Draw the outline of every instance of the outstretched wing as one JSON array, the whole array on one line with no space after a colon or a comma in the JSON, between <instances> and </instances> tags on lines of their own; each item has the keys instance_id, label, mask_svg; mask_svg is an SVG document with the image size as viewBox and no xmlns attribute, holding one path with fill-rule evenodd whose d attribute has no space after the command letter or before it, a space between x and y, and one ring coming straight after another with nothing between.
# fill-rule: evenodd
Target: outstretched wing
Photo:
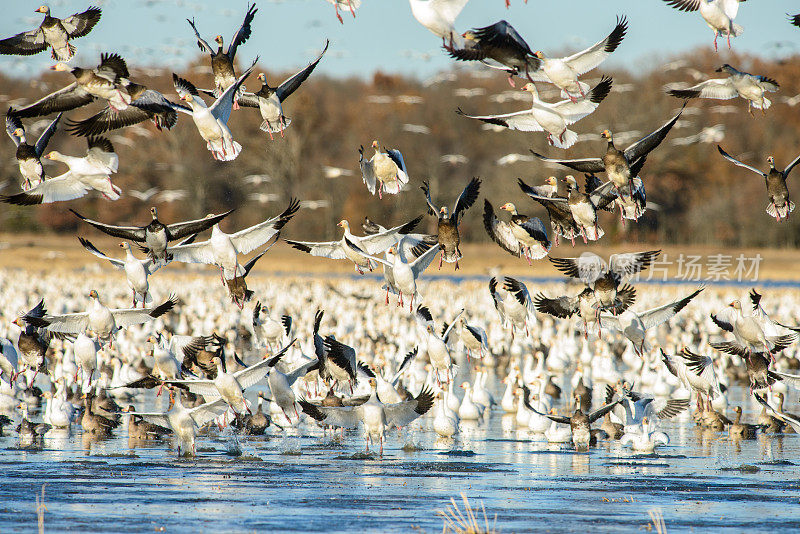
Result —
<instances>
[{"instance_id":1,"label":"outstretched wing","mask_svg":"<svg viewBox=\"0 0 800 534\"><path fill-rule=\"evenodd\" d=\"M227 55L232 63L239 45L243 44L248 40L251 35L251 24L257 11L255 4L249 5L243 22L231 41L227 51Z\"/></svg>"},{"instance_id":2,"label":"outstretched wing","mask_svg":"<svg viewBox=\"0 0 800 534\"><path fill-rule=\"evenodd\" d=\"M725 151L718 144L717 149L723 157L736 165L747 169L763 177L767 177L767 174L760 170L756 168L749 165L745 164L733 157Z\"/></svg>"},{"instance_id":3,"label":"outstretched wing","mask_svg":"<svg viewBox=\"0 0 800 534\"><path fill-rule=\"evenodd\" d=\"M303 82L310 76L327 50L330 42L326 39L326 44L324 48L317 58L312 62L308 64L305 68L286 80L277 88L275 92L280 101L282 102L291 95L294 91L298 89Z\"/></svg>"},{"instance_id":4,"label":"outstretched wing","mask_svg":"<svg viewBox=\"0 0 800 534\"><path fill-rule=\"evenodd\" d=\"M686 104L684 104L680 111L670 120L659 128L643 138L629 146L624 152L625 157L628 162L633 162L648 154L658 146L666 137L671 129L679 119Z\"/></svg>"},{"instance_id":5,"label":"outstretched wing","mask_svg":"<svg viewBox=\"0 0 800 534\"><path fill-rule=\"evenodd\" d=\"M587 49L572 55L563 60L578 74L582 74L591 70L598 66L612 53L616 50L624 38L628 28L626 16L617 17L616 26L607 37Z\"/></svg>"},{"instance_id":6,"label":"outstretched wing","mask_svg":"<svg viewBox=\"0 0 800 534\"><path fill-rule=\"evenodd\" d=\"M474 176L459 196L454 206L453 212L451 215L451 221L458 225L464 212L472 206L477 199L479 193L481 181Z\"/></svg>"}]
</instances>

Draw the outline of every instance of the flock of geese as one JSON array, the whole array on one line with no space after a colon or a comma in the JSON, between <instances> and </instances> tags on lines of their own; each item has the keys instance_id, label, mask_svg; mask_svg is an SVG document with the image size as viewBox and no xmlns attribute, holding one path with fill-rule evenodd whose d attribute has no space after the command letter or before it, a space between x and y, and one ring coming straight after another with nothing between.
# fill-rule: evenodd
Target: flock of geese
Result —
<instances>
[{"instance_id":1,"label":"flock of geese","mask_svg":"<svg viewBox=\"0 0 800 534\"><path fill-rule=\"evenodd\" d=\"M619 219L637 221L648 207L641 169L681 116L683 110L625 149L616 147L611 129L600 133L608 142L606 152L569 160L534 153L535 157L586 174L583 186L569 174L564 197L554 176L535 186L519 180L521 192L545 208L550 222L519 213L520 200L499 206L510 215L499 217L489 199L484 199L483 220L486 232L503 250L529 263L546 257L570 282L531 293L524 281L496 273L481 292L443 282L419 282L436 258L459 269L462 220L480 196L481 179L469 180L452 203L433 198L428 181L418 182L430 215L436 218L437 234L413 233L425 215L388 227L365 217L360 233L341 220L342 238L325 242L284 240L303 254L351 262L358 273L383 269L379 299L363 294L375 281L285 280L278 291L248 288L247 274L275 243L302 205L293 198L282 212L251 227L228 233L219 228L230 211L190 221L162 222L153 207L148 224L121 226L94 220L69 209L80 221L122 241L124 259L108 255L82 236L81 246L125 275L75 278L74 273L49 272L36 284L22 273L3 273L4 307L29 310L2 324L0 409L22 420L16 427L23 447L40 447L49 431L80 425L85 435L110 436L125 415L131 440L158 440L174 434L179 453L196 453L197 434L231 427L244 434L263 434L270 425L282 433L310 423L325 429L362 427L367 448L377 444L382 455L386 433L415 424L431 426L442 439L452 439L466 421L482 424L498 409L512 415L515 424L553 443L570 443L582 450L608 439L642 452L669 443L669 435L657 430L659 421L682 416L696 398L696 424L740 438L800 429L800 419L782 409L784 395L799 384L797 308L773 296L768 315L755 288L749 293L750 306L735 298L725 305L720 291L652 291L644 307L635 280L659 259L660 250L613 254L607 260L589 252L577 257L550 256L561 240L601 240L600 211L619 211ZM203 39L194 20L187 20L202 51L210 56L214 88L204 89L173 73L178 102L131 80L125 60L116 53L102 53L97 67L69 67L76 48L70 41L87 35L100 20L102 10L93 7L64 19L53 18L47 5L36 10L45 16L40 27L0 41L0 53L28 55L51 49L55 70L71 76L69 85L33 103L7 112L7 132L16 144L22 193L0 197L5 203L32 205L77 199L93 189L112 201L124 193L110 181L120 164L112 144L101 134L149 120L161 131L176 127L179 113L190 115L214 159L231 162L242 150L227 124L244 107L258 108L266 135L283 137L290 122L281 105L309 77L329 47L301 71L273 88L260 73L261 89L250 93L244 85L258 61L237 74L234 54L249 39L257 11L253 4L226 49L222 35L215 36L216 48ZM593 87L578 78L597 68L620 46L630 28L623 15L606 37L584 50L560 59L532 49L507 21L458 33L454 21L468 0L409 0L413 16L438 37L454 61L475 61L502 72L512 86L522 77L533 102L529 109L500 115L460 115L513 130L545 132L553 148L570 148L578 137L569 127L593 112L611 92L613 80L603 75ZM724 65L719 70L730 77L670 91L677 99L745 97L749 110L770 108L765 92L778 90L778 82ZM374 140L370 159L361 146L359 165L366 189L380 197L408 192L414 182L401 152ZM738 36L738 0L665 0L673 8L699 12L717 37ZM800 157L780 171L770 156L768 173L736 160L719 147L723 157L766 178L769 215L781 222L793 211L785 180ZM175 263L214 265L233 308L205 278L164 273L175 293L154 301L149 277ZM103 106L93 117L67 123L68 132L87 138L87 155L79 157L46 150L65 112L96 104ZM740 381L764 408L757 424L742 423L742 407L735 407L735 422L726 417L729 388ZM23 119L58 114L34 145L27 141ZM554 84L564 99L554 103L541 100L536 83ZM167 411L139 412L132 403L154 399L157 406L166 390ZM45 174L41 158L62 162L70 170L53 179ZM340 8L354 15L360 0L329 0L341 21ZM498 401L492 391L498 382L506 385ZM258 385L256 408L246 394ZM129 296L130 308L110 307ZM453 387L460 376L461 399Z\"/></svg>"}]
</instances>

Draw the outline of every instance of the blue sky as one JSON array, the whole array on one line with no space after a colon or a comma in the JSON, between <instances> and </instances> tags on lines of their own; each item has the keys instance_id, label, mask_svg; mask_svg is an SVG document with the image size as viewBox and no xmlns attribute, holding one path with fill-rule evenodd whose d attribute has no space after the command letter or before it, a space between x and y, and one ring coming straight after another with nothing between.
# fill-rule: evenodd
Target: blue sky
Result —
<instances>
[{"instance_id":1,"label":"blue sky","mask_svg":"<svg viewBox=\"0 0 800 534\"><path fill-rule=\"evenodd\" d=\"M377 69L425 77L449 66L451 60L440 50L440 41L414 20L407 0L364 0L355 20L346 14L344 26L335 18L333 6L324 0L260 0L252 37L237 53L240 63L259 55L262 66L283 71L304 65L323 45L326 37L331 39L331 49L317 70L335 76L368 76ZM550 53L578 50L603 38L613 28L617 14L626 14L630 20L630 33L610 61L613 66L626 65L633 68L650 68L654 56L662 58L699 46L712 46L712 33L698 13L682 13L658 0L528 0L512 0L512 7L506 10L503 0L470 0L456 23L460 31L507 19L533 47ZM94 65L101 50L122 52L131 65L166 65L179 68L200 54L186 19L194 16L201 35L209 41L220 32L228 41L241 23L246 8L247 0L57 0L49 4L55 16L63 17L95 3L104 9L103 17L93 32L75 42L80 54L73 64ZM742 4L737 21L746 29L743 35L733 41L734 50L773 57L796 53L800 44L800 29L787 23L785 13L800 13L800 3L795 0L755 0ZM3 37L37 26L42 16L34 12L42 0L5 0L0 32ZM47 52L32 57L0 56L0 71L25 77L52 64ZM727 58L727 49L720 39L721 60Z\"/></svg>"}]
</instances>

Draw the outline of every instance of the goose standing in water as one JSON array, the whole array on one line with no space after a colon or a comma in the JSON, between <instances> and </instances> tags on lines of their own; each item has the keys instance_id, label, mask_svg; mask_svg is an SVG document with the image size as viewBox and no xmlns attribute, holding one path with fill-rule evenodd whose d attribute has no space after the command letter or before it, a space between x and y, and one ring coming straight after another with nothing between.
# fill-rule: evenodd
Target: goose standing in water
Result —
<instances>
[{"instance_id":1,"label":"goose standing in water","mask_svg":"<svg viewBox=\"0 0 800 534\"><path fill-rule=\"evenodd\" d=\"M752 108L760 109L764 115L772 102L764 96L766 92L776 92L779 88L778 82L771 78L759 75L753 75L736 69L728 64L725 64L715 72L726 72L731 75L725 79L709 79L687 89L674 89L667 92L672 96L683 99L702 98L729 100L739 96L748 101L748 112L753 116Z\"/></svg>"},{"instance_id":2,"label":"goose standing in water","mask_svg":"<svg viewBox=\"0 0 800 534\"><path fill-rule=\"evenodd\" d=\"M257 78L262 82L262 87L255 93L242 92L238 101L241 106L259 109L263 121L260 126L261 130L267 132L272 141L274 133L280 133L280 137L284 137L284 130L291 123L291 119L286 118L283 111L282 103L297 90L300 86L312 73L327 50L330 42L326 41L325 47L315 60L310 63L302 70L292 76L276 87L268 86L266 74L260 73Z\"/></svg>"},{"instance_id":3,"label":"goose standing in water","mask_svg":"<svg viewBox=\"0 0 800 534\"><path fill-rule=\"evenodd\" d=\"M200 35L193 20L186 19L195 33L197 44L201 51L209 54L211 59L211 66L214 79L215 88L211 94L218 99L229 87L237 83L234 66L235 54L239 46L247 41L251 34L251 24L257 11L255 4L249 5L243 22L229 44L227 51L223 51L223 39L222 35L217 35L214 40L219 47L215 51ZM241 91L237 88L233 103L233 109L238 109L237 99L241 96Z\"/></svg>"},{"instance_id":4,"label":"goose standing in water","mask_svg":"<svg viewBox=\"0 0 800 534\"><path fill-rule=\"evenodd\" d=\"M765 211L779 222L788 218L789 214L794 210L795 204L790 200L788 188L786 182L789 175L792 170L800 161L800 154L783 170L778 170L775 166L773 155L768 156L767 161L770 168L768 173L763 172L752 166L743 163L730 155L726 152L718 145L718 150L723 157L738 166L742 167L762 176L765 180L766 188L770 203L767 206Z\"/></svg>"},{"instance_id":5,"label":"goose standing in water","mask_svg":"<svg viewBox=\"0 0 800 534\"><path fill-rule=\"evenodd\" d=\"M459 269L458 262L462 257L459 247L460 243L459 225L464 214L476 201L479 193L481 181L477 178L472 178L461 193L455 203L451 214L446 206L436 207L431 199L429 183L425 181L421 187L425 195L428 207L428 214L437 216L437 232L440 254L439 270L442 266L442 261L449 263L455 263L455 270Z\"/></svg>"},{"instance_id":6,"label":"goose standing in water","mask_svg":"<svg viewBox=\"0 0 800 534\"><path fill-rule=\"evenodd\" d=\"M433 406L434 396L430 389L423 388L417 397L399 403L385 404L377 397L377 383L374 378L370 378L371 395L365 403L358 406L330 407L314 405L304 400L299 401L303 412L315 419L328 425L336 426L344 428L356 428L361 421L364 426L364 434L366 441L367 453L372 439L377 439L380 444L380 454L383 455L383 442L386 429L395 426L399 428L409 424L429 410Z\"/></svg>"},{"instance_id":7,"label":"goose standing in water","mask_svg":"<svg viewBox=\"0 0 800 534\"><path fill-rule=\"evenodd\" d=\"M34 145L28 144L25 130L19 117L15 115L13 108L9 108L6 117L6 129L7 133L17 147L15 154L19 169L24 181L22 186L23 190L28 190L35 183L43 182L46 178L41 160L51 137L55 132L62 114L60 112L56 117L42 133Z\"/></svg>"},{"instance_id":8,"label":"goose standing in water","mask_svg":"<svg viewBox=\"0 0 800 534\"><path fill-rule=\"evenodd\" d=\"M377 193L382 200L382 191L392 194L396 194L407 188L409 181L408 172L405 165L402 153L396 149L392 149L382 152L378 141L374 139L372 146L375 151L373 157L369 160L365 160L363 145L359 149L359 162L363 180L371 194L375 195L377 183Z\"/></svg>"},{"instance_id":9,"label":"goose standing in water","mask_svg":"<svg viewBox=\"0 0 800 534\"><path fill-rule=\"evenodd\" d=\"M233 105L234 96L254 68L258 58L256 58L252 65L209 106L201 99L197 90L193 84L173 73L173 82L176 90L181 100L186 102L191 109L191 114L200 135L207 143L207 147L217 161L232 161L238 156L242 148L240 144L232 139L232 135L227 125Z\"/></svg>"},{"instance_id":10,"label":"goose standing in water","mask_svg":"<svg viewBox=\"0 0 800 534\"><path fill-rule=\"evenodd\" d=\"M790 426L796 433L800 433L800 420L780 411L775 409L769 404L765 398L756 394L755 397L758 402L763 406L767 413L778 419L780 421Z\"/></svg>"},{"instance_id":11,"label":"goose standing in water","mask_svg":"<svg viewBox=\"0 0 800 534\"><path fill-rule=\"evenodd\" d=\"M99 191L106 199L113 201L119 199L122 190L111 182L110 175L117 172L119 160L110 141L102 137L87 137L88 147L86 157L68 156L56 151L52 151L44 155L45 159L62 162L69 167L69 171L57 177L43 180L24 192L10 196L0 195L0 201L18 205L36 205L71 200L83 197L91 190Z\"/></svg>"},{"instance_id":12,"label":"goose standing in water","mask_svg":"<svg viewBox=\"0 0 800 534\"><path fill-rule=\"evenodd\" d=\"M531 259L541 259L547 255L552 245L548 237L546 228L540 219L518 213L515 205L509 202L499 208L511 212L511 218L509 222L502 221L495 216L494 210L489 200L485 198L484 213L484 227L491 238L502 248L516 257L524 256L531 266Z\"/></svg>"},{"instance_id":13,"label":"goose standing in water","mask_svg":"<svg viewBox=\"0 0 800 534\"><path fill-rule=\"evenodd\" d=\"M206 230L217 224L235 210L230 210L218 215L211 214L202 219L193 220L170 224L164 224L158 218L156 207L151 207L150 212L153 220L147 225L142 227L132 226L113 226L89 219L70 209L74 215L88 224L111 236L130 240L139 243L144 243L140 248L155 262L167 263L172 260L172 256L167 250L168 243L175 240L185 238ZM188 240L181 244L190 244Z\"/></svg>"},{"instance_id":14,"label":"goose standing in water","mask_svg":"<svg viewBox=\"0 0 800 534\"><path fill-rule=\"evenodd\" d=\"M87 35L99 21L103 11L97 7L91 7L84 12L76 13L64 19L53 17L49 6L43 5L34 11L45 15L44 19L38 28L18 34L12 37L0 40L0 54L10 54L27 56L36 54L45 50L50 46L52 59L59 61L69 61L74 56L76 49L69 41Z\"/></svg>"},{"instance_id":15,"label":"goose standing in water","mask_svg":"<svg viewBox=\"0 0 800 534\"><path fill-rule=\"evenodd\" d=\"M688 12L698 11L714 34L714 49L718 52L717 38L721 35L726 36L729 50L731 48L730 37L732 36L737 37L742 34L743 28L739 25L733 22L738 13L740 0L664 0L669 5L681 11Z\"/></svg>"},{"instance_id":16,"label":"goose standing in water","mask_svg":"<svg viewBox=\"0 0 800 534\"><path fill-rule=\"evenodd\" d=\"M604 76L585 97L576 101L566 100L555 103L550 103L542 101L534 83L528 83L521 90L532 93L532 106L528 109L507 114L483 116L469 115L457 108L457 113L468 118L476 119L486 123L502 126L512 130L527 131L543 131L548 133L548 142L555 147L565 149L570 148L578 139L578 134L567 127L593 113L610 92L612 85L612 78Z\"/></svg>"}]
</instances>

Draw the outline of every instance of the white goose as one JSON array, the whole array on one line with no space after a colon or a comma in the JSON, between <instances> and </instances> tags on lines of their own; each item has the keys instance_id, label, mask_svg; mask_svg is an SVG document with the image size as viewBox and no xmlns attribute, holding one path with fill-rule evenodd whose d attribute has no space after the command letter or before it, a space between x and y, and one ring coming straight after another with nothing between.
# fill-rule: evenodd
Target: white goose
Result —
<instances>
[{"instance_id":1,"label":"white goose","mask_svg":"<svg viewBox=\"0 0 800 534\"><path fill-rule=\"evenodd\" d=\"M458 416L460 420L469 421L478 421L482 419L484 414L485 408L481 405L475 403L472 397L473 390L471 384L465 381L461 385L465 392L458 411Z\"/></svg>"},{"instance_id":2,"label":"white goose","mask_svg":"<svg viewBox=\"0 0 800 534\"><path fill-rule=\"evenodd\" d=\"M504 327L510 324L512 328L512 338L517 328L525 330L526 336L529 336L528 321L536 322L535 309L528 290L524 283L510 277L504 277L502 284L498 284L496 278L492 277L489 283L489 290Z\"/></svg>"},{"instance_id":3,"label":"white goose","mask_svg":"<svg viewBox=\"0 0 800 534\"><path fill-rule=\"evenodd\" d=\"M282 315L279 320L274 319L270 314L270 310L268 306L262 306L261 302L257 302L253 309L252 320L253 331L255 339L259 341L263 340L271 352L273 344L279 344L282 339L291 335L292 319L289 315ZM262 319L262 310L264 314Z\"/></svg>"},{"instance_id":4,"label":"white goose","mask_svg":"<svg viewBox=\"0 0 800 534\"><path fill-rule=\"evenodd\" d=\"M634 451L651 453L658 445L668 445L670 441L667 434L654 430L654 424L650 421L648 417L643 417L642 422L641 431L633 432L627 432L620 438L620 443L623 447L630 446Z\"/></svg>"},{"instance_id":5,"label":"white goose","mask_svg":"<svg viewBox=\"0 0 800 534\"><path fill-rule=\"evenodd\" d=\"M76 362L83 375L83 379L90 387L94 371L98 368L97 359L97 352L100 348L99 344L84 333L80 332L73 342L73 354Z\"/></svg>"},{"instance_id":6,"label":"white goose","mask_svg":"<svg viewBox=\"0 0 800 534\"><path fill-rule=\"evenodd\" d=\"M458 416L449 410L445 399L446 393L441 391L436 396L436 415L433 424L435 432L442 438L450 438L458 432Z\"/></svg>"},{"instance_id":7,"label":"white goose","mask_svg":"<svg viewBox=\"0 0 800 534\"><path fill-rule=\"evenodd\" d=\"M374 139L372 146L375 151L373 157L369 160L365 160L363 146L359 148L360 157L359 162L362 173L362 178L371 194L375 195L377 183L377 193L381 199L383 190L391 194L397 194L408 187L409 179L403 156L399 150L391 149L386 152L382 152L378 141Z\"/></svg>"},{"instance_id":8,"label":"white goose","mask_svg":"<svg viewBox=\"0 0 800 534\"><path fill-rule=\"evenodd\" d=\"M738 13L740 0L664 0L669 5L681 11L689 12L698 10L708 26L714 33L714 50L718 51L717 39L719 35L723 35L727 37L728 48L731 49L730 38L732 34L735 38L743 33L743 28L739 25L733 22Z\"/></svg>"},{"instance_id":9,"label":"white goose","mask_svg":"<svg viewBox=\"0 0 800 534\"><path fill-rule=\"evenodd\" d=\"M575 101L566 100L555 103L548 103L541 100L534 83L528 83L521 89L532 93L532 105L530 109L499 115L477 116L464 114L459 108L456 112L466 117L480 120L487 123L502 126L512 130L529 131L544 131L548 133L548 142L555 147L566 149L572 146L578 139L578 134L568 129L568 126L573 124L595 111L599 105L611 91L612 79L604 76L598 84L589 91L585 98Z\"/></svg>"},{"instance_id":10,"label":"white goose","mask_svg":"<svg viewBox=\"0 0 800 534\"><path fill-rule=\"evenodd\" d=\"M445 378L445 382L449 382L452 377L452 360L450 350L445 342L458 319L464 310L462 309L450 324L445 328L442 336L440 337L436 334L435 325L429 309L424 306L419 306L416 311L415 318L420 326L424 328L426 332L426 350L431 363L434 369L436 379L438 384L442 383L439 373L444 372Z\"/></svg>"},{"instance_id":11,"label":"white goose","mask_svg":"<svg viewBox=\"0 0 800 534\"><path fill-rule=\"evenodd\" d=\"M123 242L118 245L125 251L125 259L121 260L110 257L98 250L91 242L84 238L79 238L79 242L92 254L108 261L116 268L124 271L128 285L133 292L132 305L135 309L138 301L142 301L142 308L146 304L152 302L152 298L149 294L149 286L148 277L160 268L164 264L161 262L155 262L150 258L140 260L133 255L129 242Z\"/></svg>"},{"instance_id":12,"label":"white goose","mask_svg":"<svg viewBox=\"0 0 800 534\"><path fill-rule=\"evenodd\" d=\"M765 114L767 109L771 106L771 102L764 93L778 91L780 85L774 79L760 75L754 75L738 70L726 63L715 72L727 72L730 76L724 79L709 79L686 89L673 89L667 92L672 96L685 99L699 98L729 100L738 96L748 101L748 112L753 116L752 108L759 109Z\"/></svg>"},{"instance_id":13,"label":"white goose","mask_svg":"<svg viewBox=\"0 0 800 534\"><path fill-rule=\"evenodd\" d=\"M456 31L454 26L455 20L463 9L468 0L409 0L412 14L416 20L435 35L441 38L443 46L449 43L449 47L460 46L457 40L461 37Z\"/></svg>"}]
</instances>

